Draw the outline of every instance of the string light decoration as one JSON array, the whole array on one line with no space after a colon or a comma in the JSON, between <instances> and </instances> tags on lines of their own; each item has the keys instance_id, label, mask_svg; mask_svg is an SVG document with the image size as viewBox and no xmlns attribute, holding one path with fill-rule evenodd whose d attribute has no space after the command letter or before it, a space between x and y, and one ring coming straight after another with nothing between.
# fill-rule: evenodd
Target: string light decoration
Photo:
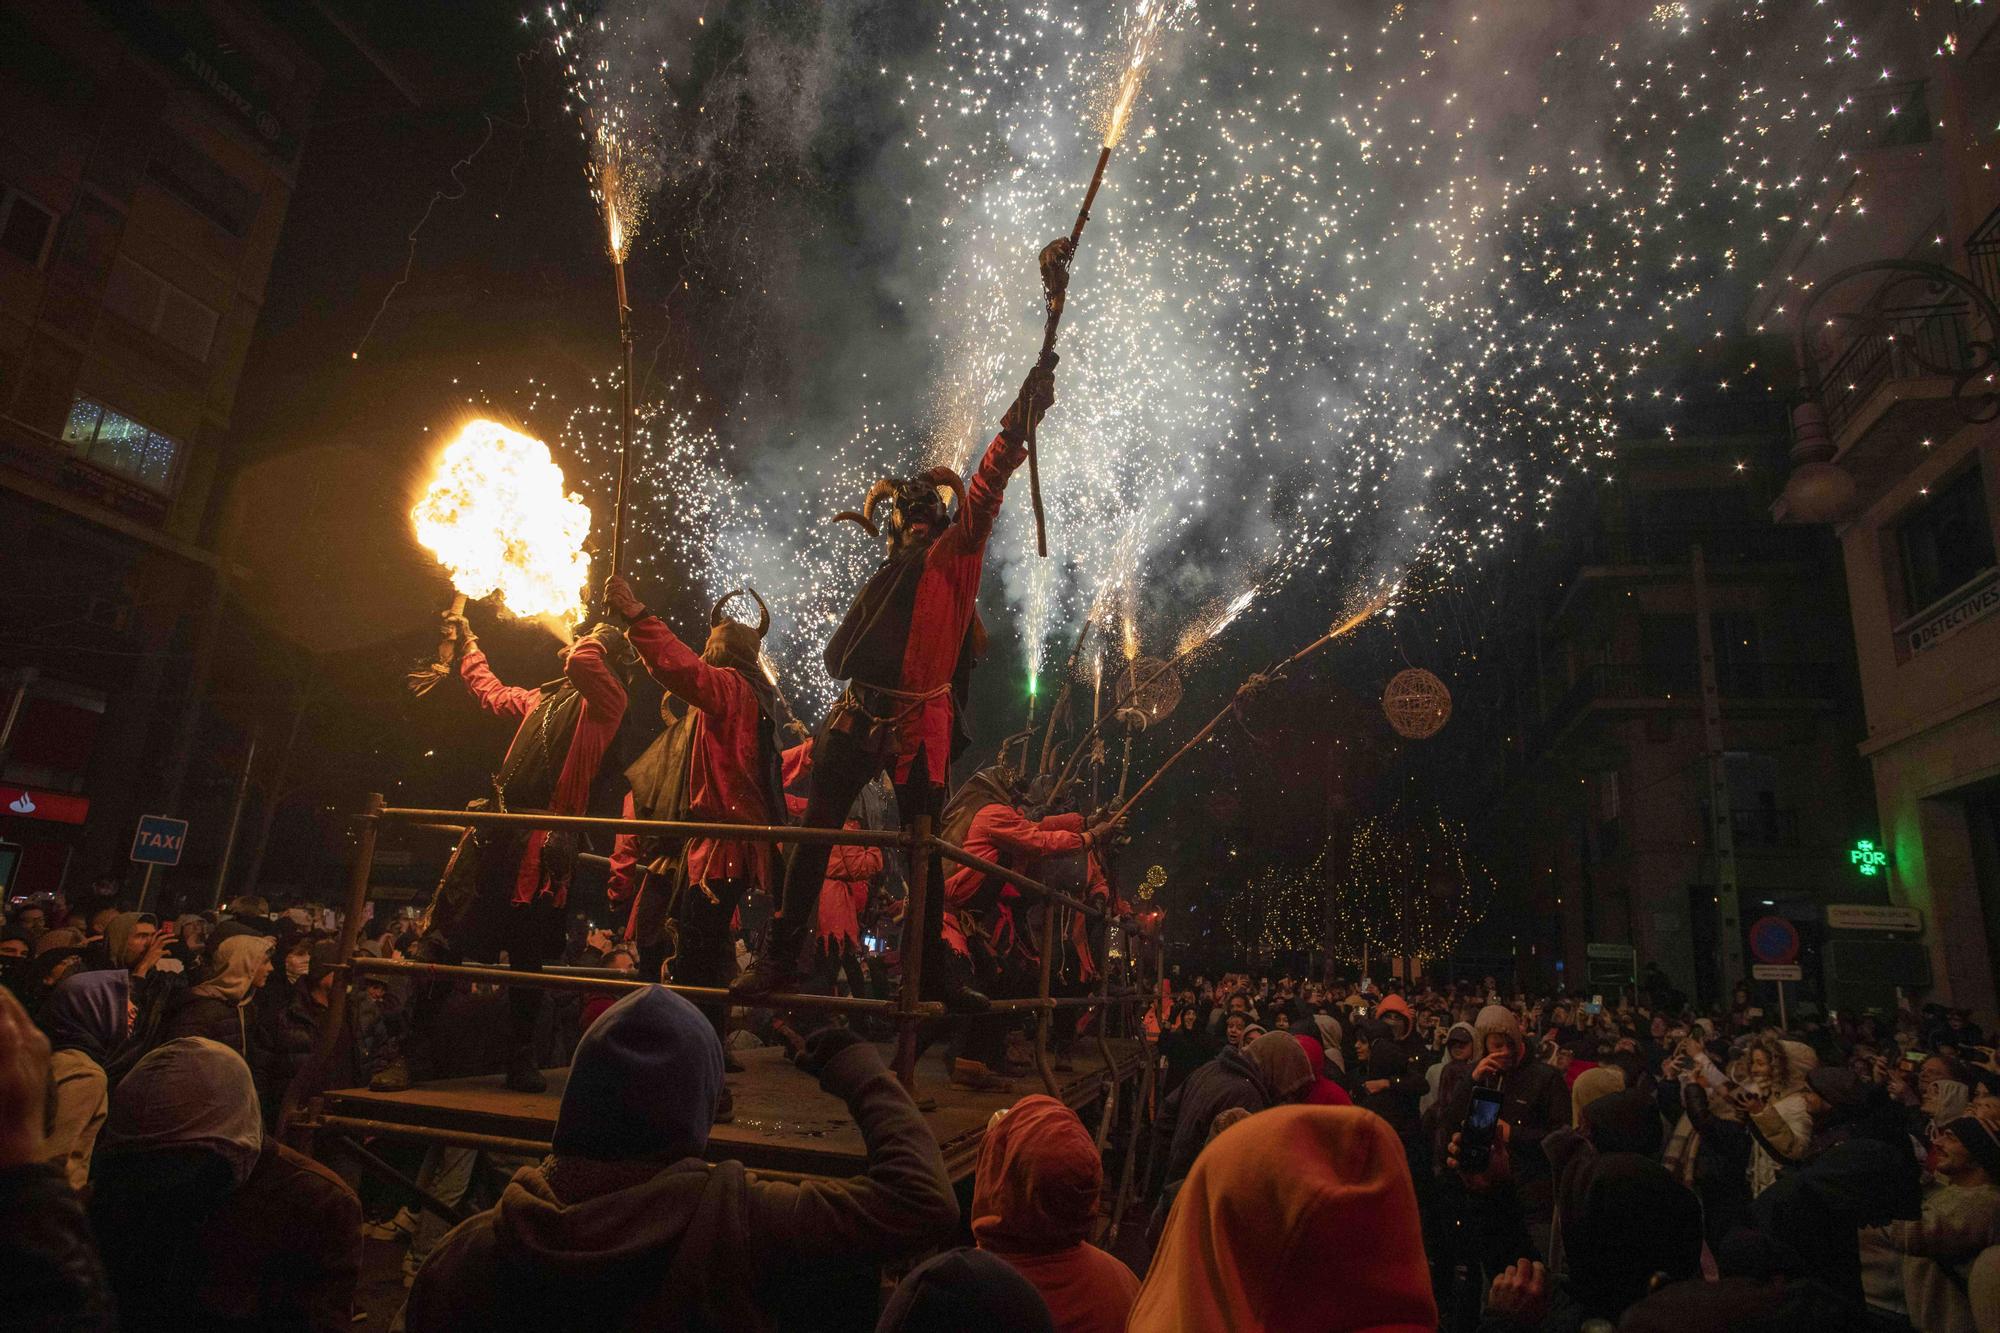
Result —
<instances>
[{"instance_id":1,"label":"string light decoration","mask_svg":"<svg viewBox=\"0 0 2000 1333\"><path fill-rule=\"evenodd\" d=\"M1407 668L1391 678L1382 695L1382 708L1392 728L1403 738L1422 740L1434 736L1451 717L1452 701L1450 691L1437 676L1421 668Z\"/></svg>"},{"instance_id":2,"label":"string light decoration","mask_svg":"<svg viewBox=\"0 0 2000 1333\"><path fill-rule=\"evenodd\" d=\"M1484 916L1495 887L1490 873L1468 853L1465 827L1433 810L1418 812L1398 807L1362 822L1351 839L1345 871L1335 886L1329 949L1338 956L1358 958L1363 944L1374 955L1412 957L1420 963L1447 957L1459 948L1468 933Z\"/></svg>"},{"instance_id":3,"label":"string light decoration","mask_svg":"<svg viewBox=\"0 0 2000 1333\"><path fill-rule=\"evenodd\" d=\"M1328 883L1315 867L1306 871L1273 869L1237 887L1224 902L1223 927L1238 950L1257 955L1307 951L1322 948Z\"/></svg>"},{"instance_id":4,"label":"string light decoration","mask_svg":"<svg viewBox=\"0 0 2000 1333\"><path fill-rule=\"evenodd\" d=\"M1166 883L1167 877L1163 866L1157 864L1150 867L1137 889L1138 897L1143 901L1151 901Z\"/></svg>"}]
</instances>

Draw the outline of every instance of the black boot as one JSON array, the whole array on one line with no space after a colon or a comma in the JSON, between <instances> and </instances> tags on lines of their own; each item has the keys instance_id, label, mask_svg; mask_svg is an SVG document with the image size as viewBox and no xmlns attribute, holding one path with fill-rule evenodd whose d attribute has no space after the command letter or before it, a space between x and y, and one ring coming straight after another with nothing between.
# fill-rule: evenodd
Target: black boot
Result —
<instances>
[{"instance_id":1,"label":"black boot","mask_svg":"<svg viewBox=\"0 0 2000 1333\"><path fill-rule=\"evenodd\" d=\"M765 945L749 969L729 986L732 1000L738 1003L753 1004L775 993L796 991L809 977L801 961L806 945L805 932L786 929L782 923L774 923Z\"/></svg>"},{"instance_id":2,"label":"black boot","mask_svg":"<svg viewBox=\"0 0 2000 1333\"><path fill-rule=\"evenodd\" d=\"M919 998L925 1001L941 1002L950 1012L961 1014L984 1014L991 1010L991 999L967 983L964 969L941 947L926 952Z\"/></svg>"}]
</instances>

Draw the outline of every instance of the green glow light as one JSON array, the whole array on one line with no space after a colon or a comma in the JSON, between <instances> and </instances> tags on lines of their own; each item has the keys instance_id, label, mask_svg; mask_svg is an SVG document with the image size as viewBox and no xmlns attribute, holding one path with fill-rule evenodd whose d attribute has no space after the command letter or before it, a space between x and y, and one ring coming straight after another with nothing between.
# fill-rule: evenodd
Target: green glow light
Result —
<instances>
[{"instance_id":1,"label":"green glow light","mask_svg":"<svg viewBox=\"0 0 2000 1333\"><path fill-rule=\"evenodd\" d=\"M1884 873L1889 860L1886 851L1877 848L1872 839L1860 839L1849 852L1850 862L1863 877L1874 877Z\"/></svg>"},{"instance_id":2,"label":"green glow light","mask_svg":"<svg viewBox=\"0 0 2000 1333\"><path fill-rule=\"evenodd\" d=\"M1037 697L1038 693L1038 678L1031 674L1028 681L1028 692L1031 699Z\"/></svg>"}]
</instances>

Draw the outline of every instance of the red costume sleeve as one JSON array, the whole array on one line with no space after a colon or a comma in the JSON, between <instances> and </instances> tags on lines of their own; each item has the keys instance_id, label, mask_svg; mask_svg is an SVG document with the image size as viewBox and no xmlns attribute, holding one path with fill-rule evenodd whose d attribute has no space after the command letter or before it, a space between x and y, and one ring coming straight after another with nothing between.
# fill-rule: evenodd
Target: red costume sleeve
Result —
<instances>
[{"instance_id":1,"label":"red costume sleeve","mask_svg":"<svg viewBox=\"0 0 2000 1333\"><path fill-rule=\"evenodd\" d=\"M788 788L809 775L813 766L813 740L808 739L781 752L781 779L784 786Z\"/></svg>"},{"instance_id":2,"label":"red costume sleeve","mask_svg":"<svg viewBox=\"0 0 2000 1333\"><path fill-rule=\"evenodd\" d=\"M630 627L629 638L653 679L677 697L706 712L720 712L725 708L734 669L712 666L695 653L656 616L648 614Z\"/></svg>"},{"instance_id":3,"label":"red costume sleeve","mask_svg":"<svg viewBox=\"0 0 2000 1333\"><path fill-rule=\"evenodd\" d=\"M603 644L596 639L584 638L575 643L564 664L564 675L583 697L585 717L593 722L606 723L615 728L622 717L627 701L626 690L606 659Z\"/></svg>"},{"instance_id":4,"label":"red costume sleeve","mask_svg":"<svg viewBox=\"0 0 2000 1333\"><path fill-rule=\"evenodd\" d=\"M628 902L638 883L640 877L636 868L638 836L621 833L615 837L611 854L607 884L607 897L612 905L621 906ZM636 817L635 795L628 791L624 797L621 812L622 818L631 819Z\"/></svg>"},{"instance_id":5,"label":"red costume sleeve","mask_svg":"<svg viewBox=\"0 0 2000 1333\"><path fill-rule=\"evenodd\" d=\"M526 716L538 703L540 695L537 689L508 686L501 683L491 670L486 656L481 650L471 649L460 658L460 674L473 698L488 712L501 716L518 718Z\"/></svg>"},{"instance_id":6,"label":"red costume sleeve","mask_svg":"<svg viewBox=\"0 0 2000 1333\"><path fill-rule=\"evenodd\" d=\"M1010 446L1003 436L995 435L968 486L966 505L966 522L953 524L933 545L933 549L944 546L949 554L981 551L990 536L995 519L1001 507L1005 488L1011 475L1027 458L1026 448Z\"/></svg>"},{"instance_id":7,"label":"red costume sleeve","mask_svg":"<svg viewBox=\"0 0 2000 1333\"><path fill-rule=\"evenodd\" d=\"M982 843L1004 853L1014 853L1031 859L1075 853L1085 848L1081 814L1059 814L1037 821L1026 818L1017 810L1003 803L996 802L983 808L975 817L966 839L970 851L973 843Z\"/></svg>"}]
</instances>

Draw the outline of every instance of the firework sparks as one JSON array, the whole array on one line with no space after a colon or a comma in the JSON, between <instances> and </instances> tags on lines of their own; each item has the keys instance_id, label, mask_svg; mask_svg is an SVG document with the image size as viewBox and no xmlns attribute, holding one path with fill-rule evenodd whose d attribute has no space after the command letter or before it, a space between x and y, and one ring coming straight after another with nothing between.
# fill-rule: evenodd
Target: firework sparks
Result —
<instances>
[{"instance_id":1,"label":"firework sparks","mask_svg":"<svg viewBox=\"0 0 2000 1333\"><path fill-rule=\"evenodd\" d=\"M416 539L447 568L455 590L472 600L498 594L504 610L519 618L541 620L559 635L583 617L589 564L585 548L592 517L581 496L567 492L563 475L545 443L487 419L470 421L444 449L424 493L410 512Z\"/></svg>"},{"instance_id":2,"label":"firework sparks","mask_svg":"<svg viewBox=\"0 0 2000 1333\"><path fill-rule=\"evenodd\" d=\"M882 180L910 210L897 280L937 377L920 461L896 396L866 396L833 436L811 439L781 500L728 441L643 406L637 513L675 516L645 531L665 566L721 591L748 576L771 594L797 694L824 704L832 690L811 660L878 552L818 520L852 504L873 477L936 462L965 467L1018 381L1028 341L1027 261L1072 213L1082 138L1127 141L1090 254L1090 289L1066 322L1061 401L1042 428L1044 481L1063 560L1032 560L1022 505L1011 498L993 547L1005 594L1019 610L1027 679L1086 616L1129 640L1186 645L1247 585L1263 600L1296 579L1340 587L1425 554L1444 580L1552 519L1565 495L1603 482L1626 422L1658 415L1649 378L1662 347L1733 323L1740 277L1860 209L1843 144L1872 142L1915 104L1883 99L1879 126L1836 87L1876 46L1876 7L1840 0L1780 14L1769 4L1636 5L1555 26L1462 6L1359 6L1348 30L1249 2L1134 1L1115 12L1078 0L950 0L922 54L880 66L898 128ZM614 69L582 61L572 78L587 105L611 108L658 71L614 47ZM580 412L563 444L597 469L611 461L602 412ZM1179 26L1173 87L1132 108L1170 22ZM1385 595L1349 611L1348 633L1389 608ZM869 368L903 373L913 353L898 343ZM635 143L653 131L610 118ZM782 453L783 427L755 441Z\"/></svg>"}]
</instances>

